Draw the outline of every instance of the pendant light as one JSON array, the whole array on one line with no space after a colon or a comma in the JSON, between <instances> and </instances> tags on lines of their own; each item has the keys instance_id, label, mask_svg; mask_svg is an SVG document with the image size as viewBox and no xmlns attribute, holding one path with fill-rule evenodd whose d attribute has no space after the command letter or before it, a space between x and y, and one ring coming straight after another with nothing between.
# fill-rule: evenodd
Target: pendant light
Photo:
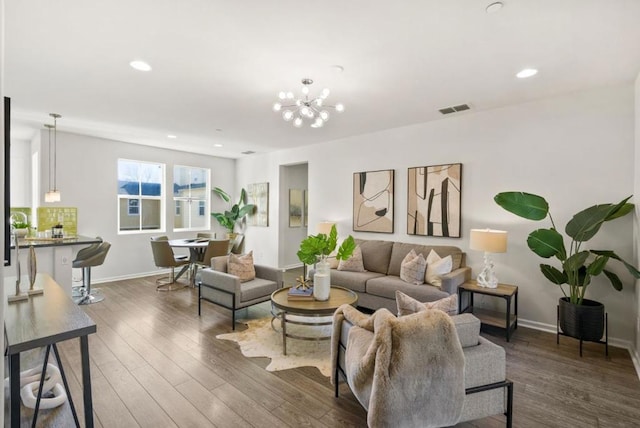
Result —
<instances>
[{"instance_id":1,"label":"pendant light","mask_svg":"<svg viewBox=\"0 0 640 428\"><path fill-rule=\"evenodd\" d=\"M54 125L45 124L49 131L49 190L45 194L45 202L49 203L60 202L61 200L61 195L57 187L57 119L62 117L61 115L54 113L49 114L54 120ZM52 129L53 131L53 151L51 146L51 139ZM51 161L52 153L53 152L53 164ZM53 181L53 187L51 187L51 182ZM51 180L52 175L54 180Z\"/></svg>"}]
</instances>

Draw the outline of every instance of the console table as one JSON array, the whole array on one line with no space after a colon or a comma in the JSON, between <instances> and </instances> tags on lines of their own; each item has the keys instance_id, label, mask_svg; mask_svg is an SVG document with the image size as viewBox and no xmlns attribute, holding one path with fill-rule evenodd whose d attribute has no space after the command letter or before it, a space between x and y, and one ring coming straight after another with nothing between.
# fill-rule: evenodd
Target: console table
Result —
<instances>
[{"instance_id":1,"label":"console table","mask_svg":"<svg viewBox=\"0 0 640 428\"><path fill-rule=\"evenodd\" d=\"M80 341L85 427L93 428L93 416L89 356L88 335L96 332L96 324L81 308L76 305L60 286L48 274L38 274L33 288L43 288L44 294L32 296L27 300L7 304L5 295L5 323L6 349L9 365L10 392L9 399L10 427L21 427L20 378L20 353L26 351L43 347L52 348L58 362L70 406L77 426L79 425L62 365L59 359L56 343L79 337ZM11 293L15 289L10 285L15 282L15 277L6 277L5 281L7 293ZM69 426L68 422L56 426ZM28 283L28 279L24 277L23 282Z\"/></svg>"}]
</instances>

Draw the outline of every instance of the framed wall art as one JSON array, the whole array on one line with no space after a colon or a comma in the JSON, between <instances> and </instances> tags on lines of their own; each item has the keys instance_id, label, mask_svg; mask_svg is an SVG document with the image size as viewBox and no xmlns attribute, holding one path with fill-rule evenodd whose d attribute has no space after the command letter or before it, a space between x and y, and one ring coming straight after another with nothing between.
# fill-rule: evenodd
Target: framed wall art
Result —
<instances>
[{"instance_id":1,"label":"framed wall art","mask_svg":"<svg viewBox=\"0 0 640 428\"><path fill-rule=\"evenodd\" d=\"M260 183L248 184L247 189L248 203L256 204L256 209L254 213L248 215L248 224L253 226L268 227L269 211L269 182L266 183Z\"/></svg>"},{"instance_id":2,"label":"framed wall art","mask_svg":"<svg viewBox=\"0 0 640 428\"><path fill-rule=\"evenodd\" d=\"M393 233L394 229L394 170L379 170L381 171L358 172L353 174L353 231L388 233Z\"/></svg>"},{"instance_id":3,"label":"framed wall art","mask_svg":"<svg viewBox=\"0 0 640 428\"><path fill-rule=\"evenodd\" d=\"M303 189L289 189L289 227L295 228L296 227L303 227Z\"/></svg>"},{"instance_id":4,"label":"framed wall art","mask_svg":"<svg viewBox=\"0 0 640 428\"><path fill-rule=\"evenodd\" d=\"M407 222L407 233L411 235L422 235L426 236L459 238L461 227L461 201L462 167L461 163L409 168L408 175Z\"/></svg>"}]
</instances>

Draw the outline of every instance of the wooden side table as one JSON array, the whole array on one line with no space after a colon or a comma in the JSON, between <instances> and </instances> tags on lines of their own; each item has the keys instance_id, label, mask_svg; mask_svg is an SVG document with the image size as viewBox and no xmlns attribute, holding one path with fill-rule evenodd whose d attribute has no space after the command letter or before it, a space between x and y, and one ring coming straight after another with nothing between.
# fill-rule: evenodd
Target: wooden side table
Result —
<instances>
[{"instance_id":1,"label":"wooden side table","mask_svg":"<svg viewBox=\"0 0 640 428\"><path fill-rule=\"evenodd\" d=\"M483 325L487 325L505 330L506 339L509 343L513 330L517 329L518 299L518 287L514 285L504 284L498 284L498 288L488 288L479 286L474 279L464 283L458 287L459 313L471 312L479 319ZM474 294L479 294L497 297L505 300L506 304L506 312L495 311L479 308L474 308ZM463 310L462 305L462 298L465 293L469 293L469 303ZM513 315L512 312L512 302L514 302Z\"/></svg>"}]
</instances>

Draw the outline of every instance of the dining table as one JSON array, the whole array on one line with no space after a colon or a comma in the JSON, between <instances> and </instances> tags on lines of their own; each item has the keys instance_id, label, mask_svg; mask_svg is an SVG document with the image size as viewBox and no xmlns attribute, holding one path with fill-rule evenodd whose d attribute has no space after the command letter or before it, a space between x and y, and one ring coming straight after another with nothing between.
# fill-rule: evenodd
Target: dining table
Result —
<instances>
[{"instance_id":1,"label":"dining table","mask_svg":"<svg viewBox=\"0 0 640 428\"><path fill-rule=\"evenodd\" d=\"M189 264L176 275L175 280L177 280L184 272L188 271L191 273L190 282L191 286L195 286L195 275L198 263L201 262L209 242L209 238L190 238L186 239L172 239L168 241L170 246L173 248L189 248Z\"/></svg>"}]
</instances>

